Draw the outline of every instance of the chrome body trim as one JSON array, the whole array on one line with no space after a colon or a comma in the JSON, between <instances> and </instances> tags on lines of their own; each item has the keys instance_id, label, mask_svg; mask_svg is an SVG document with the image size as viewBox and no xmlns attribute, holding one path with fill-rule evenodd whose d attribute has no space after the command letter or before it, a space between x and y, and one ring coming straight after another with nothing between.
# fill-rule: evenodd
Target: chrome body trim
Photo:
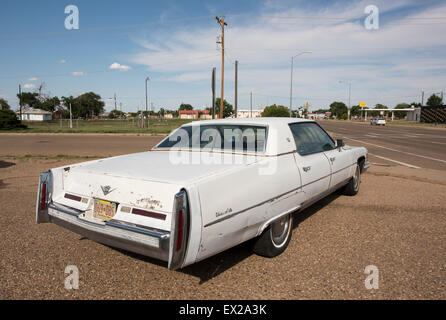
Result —
<instances>
[{"instance_id":1,"label":"chrome body trim","mask_svg":"<svg viewBox=\"0 0 446 320\"><path fill-rule=\"evenodd\" d=\"M118 248L126 250L168 262L169 252L170 232L161 230L157 230L137 225L130 224L115 220L108 221L103 224L96 223L79 218L81 211L58 204L50 203L48 207L47 217L49 221L86 237L94 241Z\"/></svg>"}]
</instances>

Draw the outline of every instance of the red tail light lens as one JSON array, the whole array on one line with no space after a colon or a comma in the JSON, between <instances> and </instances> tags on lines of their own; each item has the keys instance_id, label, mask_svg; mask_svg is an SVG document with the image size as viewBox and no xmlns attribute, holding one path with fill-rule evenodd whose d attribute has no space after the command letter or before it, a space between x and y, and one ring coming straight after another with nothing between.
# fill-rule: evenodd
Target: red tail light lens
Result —
<instances>
[{"instance_id":1,"label":"red tail light lens","mask_svg":"<svg viewBox=\"0 0 446 320\"><path fill-rule=\"evenodd\" d=\"M44 183L42 184L41 195L41 201L40 208L41 210L45 210L46 206L46 183Z\"/></svg>"},{"instance_id":2,"label":"red tail light lens","mask_svg":"<svg viewBox=\"0 0 446 320\"><path fill-rule=\"evenodd\" d=\"M180 210L178 216L178 226L177 241L177 245L176 250L178 251L180 250L182 246L183 232L183 210Z\"/></svg>"}]
</instances>

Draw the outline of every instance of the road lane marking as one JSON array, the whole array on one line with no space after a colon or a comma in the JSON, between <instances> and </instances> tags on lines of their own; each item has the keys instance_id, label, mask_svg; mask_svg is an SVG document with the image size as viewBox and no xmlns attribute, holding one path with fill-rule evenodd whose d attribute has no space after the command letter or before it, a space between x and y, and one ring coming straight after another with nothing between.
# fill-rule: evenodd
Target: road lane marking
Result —
<instances>
[{"instance_id":1,"label":"road lane marking","mask_svg":"<svg viewBox=\"0 0 446 320\"><path fill-rule=\"evenodd\" d=\"M395 149L382 146L371 143L366 142L359 140L354 139L344 136L343 138L355 141L366 144L381 148L396 152L402 153L427 159L444 163L446 163L446 160L439 159L421 155L409 152L398 150Z\"/></svg>"},{"instance_id":2,"label":"road lane marking","mask_svg":"<svg viewBox=\"0 0 446 320\"><path fill-rule=\"evenodd\" d=\"M412 168L416 169L420 169L420 167L409 164L408 163L402 162L385 157L380 156L373 154L369 152L368 151L368 155L370 155L384 160L396 163L402 165Z\"/></svg>"}]
</instances>

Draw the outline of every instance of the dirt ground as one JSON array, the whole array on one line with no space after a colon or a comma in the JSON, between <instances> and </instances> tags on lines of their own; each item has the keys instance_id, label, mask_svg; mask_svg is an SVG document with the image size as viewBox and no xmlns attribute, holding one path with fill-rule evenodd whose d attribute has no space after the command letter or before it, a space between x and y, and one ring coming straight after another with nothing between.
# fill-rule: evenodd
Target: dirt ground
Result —
<instances>
[{"instance_id":1,"label":"dirt ground","mask_svg":"<svg viewBox=\"0 0 446 320\"><path fill-rule=\"evenodd\" d=\"M35 205L38 174L50 168L80 161L71 159L48 159L0 157L0 203L2 207L0 218L1 241L0 246L0 299L246 299L446 299L446 171L412 169L407 167L375 164L362 178L361 190L357 196L350 197L334 194L296 215L292 239L286 251L275 259L268 259L252 254L249 244L241 245L179 271L168 271L165 264L158 261L98 244L55 225L35 223ZM66 265L76 265L80 273L79 289L68 291L64 287ZM364 282L367 276L364 271L371 264L379 269L379 289L366 290Z\"/></svg>"}]
</instances>

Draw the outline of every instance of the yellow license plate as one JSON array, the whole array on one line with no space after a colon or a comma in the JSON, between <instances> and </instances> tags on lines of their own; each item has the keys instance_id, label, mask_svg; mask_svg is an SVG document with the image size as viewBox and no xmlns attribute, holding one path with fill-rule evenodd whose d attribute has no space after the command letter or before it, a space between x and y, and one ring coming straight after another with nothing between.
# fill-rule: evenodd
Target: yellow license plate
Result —
<instances>
[{"instance_id":1,"label":"yellow license plate","mask_svg":"<svg viewBox=\"0 0 446 320\"><path fill-rule=\"evenodd\" d=\"M93 214L94 212L94 217L99 218L103 220L111 220L114 216L116 212L116 203L109 202L104 200L94 199L94 207Z\"/></svg>"}]
</instances>

